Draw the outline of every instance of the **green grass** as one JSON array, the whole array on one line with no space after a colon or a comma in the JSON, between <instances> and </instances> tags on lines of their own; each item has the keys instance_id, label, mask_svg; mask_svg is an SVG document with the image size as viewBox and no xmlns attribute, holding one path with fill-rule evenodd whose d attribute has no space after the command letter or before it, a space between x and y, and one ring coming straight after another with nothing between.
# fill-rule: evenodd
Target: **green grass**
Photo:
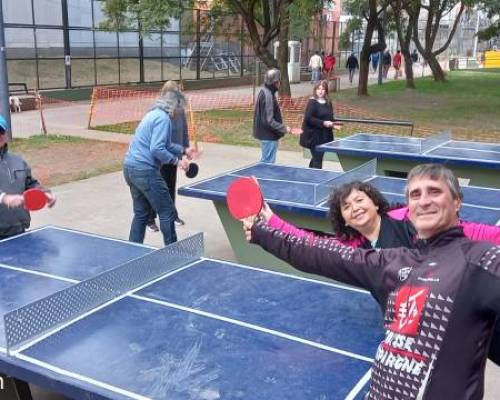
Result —
<instances>
[{"instance_id":1,"label":"green grass","mask_svg":"<svg viewBox=\"0 0 500 400\"><path fill-rule=\"evenodd\" d=\"M100 125L92 127L92 129L104 131L109 132L129 134L133 134L137 125L140 121L129 121L131 122L126 122L115 124Z\"/></svg>"},{"instance_id":2,"label":"green grass","mask_svg":"<svg viewBox=\"0 0 500 400\"><path fill-rule=\"evenodd\" d=\"M416 79L417 90L405 89L405 80L387 82L380 86L376 85L368 87L370 96L362 98L358 97L355 90L348 90L335 93L332 97L339 102L344 102L360 108L398 119L406 119L415 121L416 125L471 129L500 131L500 69L490 69L486 70L475 70L453 71L448 74L446 82L436 82L430 77Z\"/></svg>"},{"instance_id":3,"label":"green grass","mask_svg":"<svg viewBox=\"0 0 500 400\"><path fill-rule=\"evenodd\" d=\"M69 143L81 143L86 141L86 139L76 137L60 135L56 135L42 136L37 135L29 138L14 138L12 142L9 145L9 149L14 152L22 153L24 151L36 148L37 149L44 149L49 148L52 144Z\"/></svg>"}]
</instances>

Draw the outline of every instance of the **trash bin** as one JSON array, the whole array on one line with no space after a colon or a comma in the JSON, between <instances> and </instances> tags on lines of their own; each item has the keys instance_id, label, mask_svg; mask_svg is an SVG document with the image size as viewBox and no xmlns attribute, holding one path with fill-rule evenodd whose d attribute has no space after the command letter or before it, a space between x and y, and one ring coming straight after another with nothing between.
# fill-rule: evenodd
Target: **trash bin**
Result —
<instances>
[{"instance_id":1,"label":"trash bin","mask_svg":"<svg viewBox=\"0 0 500 400\"><path fill-rule=\"evenodd\" d=\"M300 82L300 55L301 43L297 41L288 41L289 54L288 63L288 74L290 83L296 83ZM276 60L278 57L278 53L279 43L278 41L273 43L274 49L274 56Z\"/></svg>"},{"instance_id":2,"label":"trash bin","mask_svg":"<svg viewBox=\"0 0 500 400\"><path fill-rule=\"evenodd\" d=\"M328 91L331 92L337 92L339 89L340 91L340 77L338 76L332 76L328 81Z\"/></svg>"}]
</instances>

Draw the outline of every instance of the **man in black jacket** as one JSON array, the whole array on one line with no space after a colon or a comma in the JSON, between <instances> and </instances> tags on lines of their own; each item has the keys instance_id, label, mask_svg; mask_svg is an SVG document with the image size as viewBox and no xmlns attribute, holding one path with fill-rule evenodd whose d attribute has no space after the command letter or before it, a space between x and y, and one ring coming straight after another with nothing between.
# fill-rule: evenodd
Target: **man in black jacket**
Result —
<instances>
[{"instance_id":1,"label":"man in black jacket","mask_svg":"<svg viewBox=\"0 0 500 400\"><path fill-rule=\"evenodd\" d=\"M0 115L0 240L23 232L30 226L30 214L24 207L24 203L23 192L28 189L35 188L40 188L39 182L32 176L30 167L21 157L8 152L8 139L6 133L8 128L6 120ZM56 198L50 191L46 190L45 193L48 200L48 206L51 207L55 204Z\"/></svg>"},{"instance_id":2,"label":"man in black jacket","mask_svg":"<svg viewBox=\"0 0 500 400\"><path fill-rule=\"evenodd\" d=\"M474 400L482 399L484 391L484 370L495 322L500 315L500 247L486 242L474 242L465 237L462 228L457 225L462 196L458 181L451 171L440 165L428 164L415 167L408 175L407 197L411 220L418 233L417 249L406 248L373 250L353 249L331 240L301 238L272 228L260 219L256 224L249 218L243 224L248 239L300 270L324 276L369 290L382 306L384 313L385 337L379 345L372 368L370 389L366 399L397 398L421 400L461 399Z\"/></svg>"},{"instance_id":3,"label":"man in black jacket","mask_svg":"<svg viewBox=\"0 0 500 400\"><path fill-rule=\"evenodd\" d=\"M346 67L349 71L349 80L351 84L352 84L354 76L356 69L359 69L359 63L357 58L353 52L348 58L346 62Z\"/></svg>"},{"instance_id":4,"label":"man in black jacket","mask_svg":"<svg viewBox=\"0 0 500 400\"><path fill-rule=\"evenodd\" d=\"M253 128L253 136L257 139L261 141L261 149L262 151L261 162L275 163L279 139L287 133L291 133L291 129L283 123L282 117L279 105L275 95L278 90L280 83L280 71L274 68L267 71L265 75L264 84L258 95L255 105Z\"/></svg>"}]
</instances>

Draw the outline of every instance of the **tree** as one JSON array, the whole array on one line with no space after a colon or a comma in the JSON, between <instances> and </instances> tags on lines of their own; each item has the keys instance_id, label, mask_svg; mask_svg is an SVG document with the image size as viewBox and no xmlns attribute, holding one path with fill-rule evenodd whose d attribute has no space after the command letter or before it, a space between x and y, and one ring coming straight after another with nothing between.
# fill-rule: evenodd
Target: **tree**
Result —
<instances>
[{"instance_id":1,"label":"tree","mask_svg":"<svg viewBox=\"0 0 500 400\"><path fill-rule=\"evenodd\" d=\"M239 14L243 20L249 35L255 55L269 68L280 68L282 75L282 83L279 94L290 95L287 64L288 60L288 45L280 46L278 54L279 63L272 54L271 47L273 41L279 39L281 43L287 43L289 38L289 29L290 19L297 25L299 20L311 21L309 12L320 10L324 1L318 0L216 0L212 3L211 16L215 17L226 12L231 12ZM103 26L113 30L122 30L130 27L133 22L137 21L141 36L149 31L163 28L168 25L172 17L180 17L183 8L191 7L195 3L191 0L133 0L105 0L104 13L107 18ZM304 11L308 17L304 19Z\"/></svg>"},{"instance_id":2,"label":"tree","mask_svg":"<svg viewBox=\"0 0 500 400\"><path fill-rule=\"evenodd\" d=\"M288 61L289 57L288 50L289 28L290 18L290 8L291 0L281 0L279 8L280 22L281 22L279 32L279 42L280 44L278 54L278 62L279 68L282 73L282 79L279 91L280 95L284 96L291 97L291 93L288 72Z\"/></svg>"},{"instance_id":3,"label":"tree","mask_svg":"<svg viewBox=\"0 0 500 400\"><path fill-rule=\"evenodd\" d=\"M249 34L255 54L269 68L279 68L281 72L282 82L278 93L286 97L291 95L288 74L288 41L290 37L289 27L292 22L294 27L303 26L299 33L303 33L306 27L301 23L306 20L308 28L310 24L310 16L322 9L323 1L319 0L260 0L220 0L214 3L219 7L225 7L232 11L236 12L243 18ZM275 60L270 50L271 44L277 38L280 43L278 54L278 60Z\"/></svg>"},{"instance_id":4,"label":"tree","mask_svg":"<svg viewBox=\"0 0 500 400\"><path fill-rule=\"evenodd\" d=\"M435 81L445 81L445 74L438 61L437 56L445 51L450 44L466 5L464 1L454 0L429 0L425 4L416 0L406 10L413 20L413 39L418 50L431 69ZM445 43L434 51L434 46L441 24L442 19L453 11L457 6L459 7L451 30ZM419 23L420 15L422 10L426 11L427 15L425 23L424 33L422 42L419 33Z\"/></svg>"},{"instance_id":5,"label":"tree","mask_svg":"<svg viewBox=\"0 0 500 400\"><path fill-rule=\"evenodd\" d=\"M482 0L479 4L479 8L486 12L488 18L490 19L491 23L488 27L478 33L479 40L486 41L494 38L500 35L500 0Z\"/></svg>"},{"instance_id":6,"label":"tree","mask_svg":"<svg viewBox=\"0 0 500 400\"><path fill-rule=\"evenodd\" d=\"M101 27L111 30L118 31L129 29L137 23L142 36L149 31L168 27L172 18L179 18L181 13L182 9L178 0L105 0L103 6L103 11L106 18ZM191 0L183 0L183 7L192 7L193 1Z\"/></svg>"},{"instance_id":7,"label":"tree","mask_svg":"<svg viewBox=\"0 0 500 400\"><path fill-rule=\"evenodd\" d=\"M410 52L410 45L413 34L415 13L415 11L408 13L405 10L414 8L416 0L393 0L391 3L391 7L393 11L393 15L397 33L400 49L403 56L404 62L406 81L406 88L415 89L415 85L413 71L413 63Z\"/></svg>"},{"instance_id":8,"label":"tree","mask_svg":"<svg viewBox=\"0 0 500 400\"><path fill-rule=\"evenodd\" d=\"M381 17L382 13L387 9L389 0L351 0L344 4L347 10L353 16L366 20L366 28L359 63L360 69L359 74L358 95L363 96L368 96L368 84L369 64L370 54L383 51L386 47L385 36L385 32ZM372 44L373 35L376 29L378 33L378 40L376 44Z\"/></svg>"},{"instance_id":9,"label":"tree","mask_svg":"<svg viewBox=\"0 0 500 400\"><path fill-rule=\"evenodd\" d=\"M321 12L324 5L324 1L318 0L296 0L289 6L290 18L289 30L290 34L290 39L299 40L309 36L311 31L311 19L303 16L312 16L317 15Z\"/></svg>"}]
</instances>

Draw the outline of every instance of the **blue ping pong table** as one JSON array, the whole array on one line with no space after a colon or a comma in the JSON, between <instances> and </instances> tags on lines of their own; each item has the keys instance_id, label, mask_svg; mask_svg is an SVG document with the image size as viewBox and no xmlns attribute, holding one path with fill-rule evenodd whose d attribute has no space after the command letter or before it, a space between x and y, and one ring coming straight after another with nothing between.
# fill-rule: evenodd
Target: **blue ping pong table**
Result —
<instances>
[{"instance_id":1,"label":"blue ping pong table","mask_svg":"<svg viewBox=\"0 0 500 400\"><path fill-rule=\"evenodd\" d=\"M377 134L358 133L317 147L319 151L336 154L344 170L349 170L375 157L379 160L378 174L403 177L415 165L425 163L443 163L453 170L458 177L470 180L470 184L481 186L500 188L500 144L452 140L448 131L425 138L406 137Z\"/></svg>"},{"instance_id":2,"label":"blue ping pong table","mask_svg":"<svg viewBox=\"0 0 500 400\"><path fill-rule=\"evenodd\" d=\"M144 246L51 226L32 231L0 242L0 307L3 317L0 327L0 372L58 392L74 399L206 399L361 399L367 388L372 357L383 334L380 309L367 292L353 288L271 272L233 263L204 258L202 235L198 234L158 250Z\"/></svg>"},{"instance_id":3,"label":"blue ping pong table","mask_svg":"<svg viewBox=\"0 0 500 400\"><path fill-rule=\"evenodd\" d=\"M238 261L245 264L262 266L288 273L296 273L291 267L263 250L247 246L240 222L233 219L228 212L226 204L226 194L229 184L235 179L242 176L255 176L260 184L265 199L276 213L283 218L300 226L323 231L331 231L331 225L328 219L328 199L332 189L342 184L356 179L369 182L378 188L388 199L391 203L405 203L405 179L376 175L376 161L373 160L346 173L273 164L259 163L235 170L179 188L179 194L197 198L212 200L220 218ZM462 188L464 193L464 202L461 212L462 219L493 225L500 225L500 190L469 186Z\"/></svg>"}]
</instances>

